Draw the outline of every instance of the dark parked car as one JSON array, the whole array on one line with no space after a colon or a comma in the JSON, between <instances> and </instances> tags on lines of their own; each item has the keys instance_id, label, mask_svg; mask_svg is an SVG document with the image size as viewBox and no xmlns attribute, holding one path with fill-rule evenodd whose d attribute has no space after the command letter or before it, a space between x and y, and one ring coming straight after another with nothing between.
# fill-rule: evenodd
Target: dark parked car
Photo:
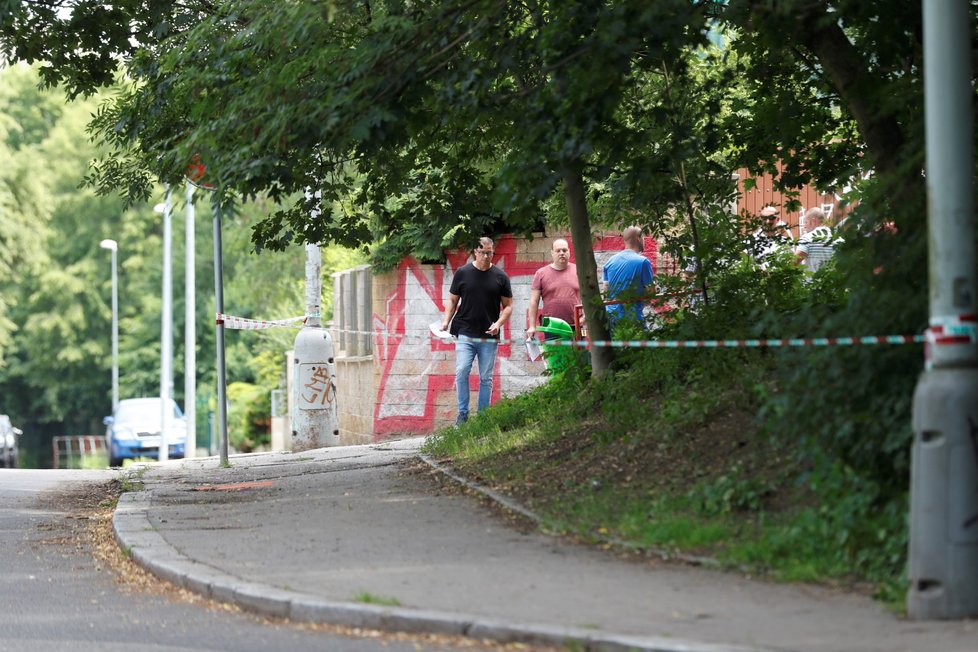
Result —
<instances>
[{"instance_id":1,"label":"dark parked car","mask_svg":"<svg viewBox=\"0 0 978 652\"><path fill-rule=\"evenodd\" d=\"M109 466L119 466L123 459L133 459L142 457L158 459L162 427L162 403L160 398L135 398L120 401L113 415L104 418L104 423L108 426L106 434L106 449L109 455ZM187 435L186 421L182 412L176 402L170 399L167 438L169 458L184 458Z\"/></svg>"},{"instance_id":2,"label":"dark parked car","mask_svg":"<svg viewBox=\"0 0 978 652\"><path fill-rule=\"evenodd\" d=\"M18 437L23 434L21 430L12 426L10 419L7 415L0 415L0 467L5 468L16 468L18 465Z\"/></svg>"}]
</instances>

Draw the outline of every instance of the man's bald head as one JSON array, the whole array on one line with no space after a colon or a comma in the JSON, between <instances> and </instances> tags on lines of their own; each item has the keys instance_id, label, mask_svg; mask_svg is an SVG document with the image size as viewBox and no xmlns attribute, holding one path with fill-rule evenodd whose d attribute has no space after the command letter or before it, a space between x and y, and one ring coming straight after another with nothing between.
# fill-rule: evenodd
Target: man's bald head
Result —
<instances>
[{"instance_id":1,"label":"man's bald head","mask_svg":"<svg viewBox=\"0 0 978 652\"><path fill-rule=\"evenodd\" d=\"M644 251L644 240L642 230L640 227L632 225L625 228L622 234L625 246L637 252L641 252Z\"/></svg>"}]
</instances>

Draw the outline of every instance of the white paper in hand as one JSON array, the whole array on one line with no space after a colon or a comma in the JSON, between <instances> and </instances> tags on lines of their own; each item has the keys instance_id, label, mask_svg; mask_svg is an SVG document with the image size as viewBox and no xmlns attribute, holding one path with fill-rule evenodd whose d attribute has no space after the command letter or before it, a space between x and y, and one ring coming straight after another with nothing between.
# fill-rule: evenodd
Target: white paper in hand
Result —
<instances>
[{"instance_id":1,"label":"white paper in hand","mask_svg":"<svg viewBox=\"0 0 978 652\"><path fill-rule=\"evenodd\" d=\"M441 329L442 322L435 322L429 325L429 329L432 335L436 338L446 342L450 342L454 339L450 332Z\"/></svg>"},{"instance_id":2,"label":"white paper in hand","mask_svg":"<svg viewBox=\"0 0 978 652\"><path fill-rule=\"evenodd\" d=\"M537 340L531 337L532 338L527 339L525 343L529 360L532 361L536 361L541 358L542 354L540 346Z\"/></svg>"}]
</instances>

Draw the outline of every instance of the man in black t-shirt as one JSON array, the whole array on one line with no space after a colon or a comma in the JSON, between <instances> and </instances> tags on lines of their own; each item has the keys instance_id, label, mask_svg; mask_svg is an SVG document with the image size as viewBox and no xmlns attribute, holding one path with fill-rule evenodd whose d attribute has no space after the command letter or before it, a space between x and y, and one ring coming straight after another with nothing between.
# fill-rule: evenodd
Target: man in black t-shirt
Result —
<instances>
[{"instance_id":1,"label":"man in black t-shirt","mask_svg":"<svg viewBox=\"0 0 978 652\"><path fill-rule=\"evenodd\" d=\"M508 321L512 311L512 292L509 277L492 263L494 244L491 238L482 237L473 252L474 260L458 269L454 274L446 307L442 330L449 330L456 338L456 385L458 405L457 425L468 420L470 399L469 378L474 359L478 358L479 381L478 412L489 406L493 387L493 374L499 335L502 325Z\"/></svg>"}]
</instances>

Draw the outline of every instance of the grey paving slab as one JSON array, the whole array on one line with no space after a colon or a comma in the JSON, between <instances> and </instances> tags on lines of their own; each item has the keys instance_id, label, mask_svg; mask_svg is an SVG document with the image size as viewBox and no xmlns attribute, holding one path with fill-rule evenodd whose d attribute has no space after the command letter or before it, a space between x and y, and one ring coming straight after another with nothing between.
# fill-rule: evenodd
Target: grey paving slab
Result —
<instances>
[{"instance_id":1,"label":"grey paving slab","mask_svg":"<svg viewBox=\"0 0 978 652\"><path fill-rule=\"evenodd\" d=\"M233 456L231 468L222 468L212 458L148 465L137 472L145 490L123 497L114 522L120 542L139 550L138 562L188 588L262 612L302 620L414 631L460 632L473 637L533 643L573 643L586 649L686 651L791 650L802 652L978 651L978 621L903 622L869 598L820 587L772 584L721 571L651 560L638 563L537 532L517 530L474 498L435 490L431 483L406 469L405 462L418 456L419 439L368 446L330 448L303 453Z\"/></svg>"}]
</instances>

